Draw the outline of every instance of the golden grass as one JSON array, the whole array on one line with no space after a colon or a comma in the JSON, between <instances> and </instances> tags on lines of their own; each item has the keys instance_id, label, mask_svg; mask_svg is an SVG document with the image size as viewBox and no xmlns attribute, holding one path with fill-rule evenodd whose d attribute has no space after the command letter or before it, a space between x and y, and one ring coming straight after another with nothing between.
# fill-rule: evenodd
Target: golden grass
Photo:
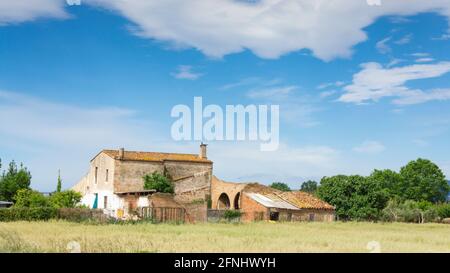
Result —
<instances>
[{"instance_id":1,"label":"golden grass","mask_svg":"<svg viewBox=\"0 0 450 273\"><path fill-rule=\"evenodd\" d=\"M216 224L210 223L183 225L142 223L133 225L92 225L58 221L48 222L22 222L0 223L0 252L67 252L68 243L74 241L80 244L82 252L267 252L369 252L367 246L369 242L375 241L380 243L381 252L450 252L450 225L436 224L372 223L358 223L354 222L346 223L269 223L265 222L245 224Z\"/></svg>"}]
</instances>

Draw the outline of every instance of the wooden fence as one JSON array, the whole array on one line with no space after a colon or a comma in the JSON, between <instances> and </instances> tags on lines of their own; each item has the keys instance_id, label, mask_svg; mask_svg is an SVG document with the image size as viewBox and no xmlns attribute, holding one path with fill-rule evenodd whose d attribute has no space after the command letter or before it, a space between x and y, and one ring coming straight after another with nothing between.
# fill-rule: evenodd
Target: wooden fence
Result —
<instances>
[{"instance_id":1,"label":"wooden fence","mask_svg":"<svg viewBox=\"0 0 450 273\"><path fill-rule=\"evenodd\" d=\"M140 211L140 216L141 218L151 220L157 222L185 222L186 212L184 208L157 207L142 207Z\"/></svg>"}]
</instances>

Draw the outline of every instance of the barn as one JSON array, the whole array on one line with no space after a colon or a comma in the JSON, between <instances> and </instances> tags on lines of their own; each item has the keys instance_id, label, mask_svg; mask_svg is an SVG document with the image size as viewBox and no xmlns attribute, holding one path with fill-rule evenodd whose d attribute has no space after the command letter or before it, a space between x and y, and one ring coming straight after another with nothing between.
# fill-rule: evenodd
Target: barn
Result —
<instances>
[{"instance_id":1,"label":"barn","mask_svg":"<svg viewBox=\"0 0 450 273\"><path fill-rule=\"evenodd\" d=\"M279 221L315 221L330 222L335 220L335 208L331 205L310 194L299 191L284 192L256 183L236 183L223 181L214 176L212 177L212 207L217 210L224 210L231 209L240 210L242 214L241 220L246 222L266 220Z\"/></svg>"}]
</instances>

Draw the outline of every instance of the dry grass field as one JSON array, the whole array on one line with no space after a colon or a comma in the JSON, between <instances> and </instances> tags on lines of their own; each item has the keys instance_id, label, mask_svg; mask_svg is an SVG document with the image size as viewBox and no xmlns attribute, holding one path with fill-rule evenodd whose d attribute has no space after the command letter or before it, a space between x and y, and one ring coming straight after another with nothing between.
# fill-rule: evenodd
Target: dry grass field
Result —
<instances>
[{"instance_id":1,"label":"dry grass field","mask_svg":"<svg viewBox=\"0 0 450 273\"><path fill-rule=\"evenodd\" d=\"M73 247L72 241L77 242L81 247L81 252L370 252L368 245L379 243L381 252L450 252L450 225L437 224L363 223L271 223L266 222L246 224L199 224L185 225L144 223L132 225L95 225L74 223L59 221L49 222L22 222L0 223L0 252L68 252L68 245Z\"/></svg>"}]
</instances>

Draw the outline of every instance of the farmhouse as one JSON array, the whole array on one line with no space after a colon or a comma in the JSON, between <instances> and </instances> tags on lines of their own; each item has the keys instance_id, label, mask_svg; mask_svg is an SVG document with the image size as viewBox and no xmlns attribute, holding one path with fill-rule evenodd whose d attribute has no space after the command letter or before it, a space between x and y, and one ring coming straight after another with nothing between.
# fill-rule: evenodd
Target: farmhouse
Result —
<instances>
[{"instance_id":1,"label":"farmhouse","mask_svg":"<svg viewBox=\"0 0 450 273\"><path fill-rule=\"evenodd\" d=\"M209 200L213 163L206 157L206 145L201 144L199 154L186 154L128 151L124 149L114 150L103 150L91 160L88 173L72 189L79 192L83 195L82 204L89 207L102 209L111 216L120 218L130 217L131 212L136 212L139 208L151 206L150 198L156 191L144 189L143 176L155 172L165 173L171 177L174 183L175 194L172 200L181 205L185 204L189 215L189 207L196 214L200 206L204 207L204 212L206 216L206 200Z\"/></svg>"},{"instance_id":2,"label":"farmhouse","mask_svg":"<svg viewBox=\"0 0 450 273\"><path fill-rule=\"evenodd\" d=\"M91 161L88 173L72 189L83 194L82 204L89 207L101 209L112 217L120 218L145 217L149 215L162 221L173 220L186 220L190 222L207 221L208 217L208 212L220 214L227 210L233 209L242 211L242 221L272 220L277 221L333 221L335 208L307 193L297 191L291 192L282 192L257 183L237 183L225 182L213 176L213 162L207 158L207 145L201 144L199 154L186 154L127 151L123 148L118 150L104 150L97 154ZM155 172L168 174L174 184L174 194L163 194L151 189L144 189L143 176Z\"/></svg>"},{"instance_id":3,"label":"farmhouse","mask_svg":"<svg viewBox=\"0 0 450 273\"><path fill-rule=\"evenodd\" d=\"M240 183L226 182L219 179L214 176L212 180L212 207L218 210L231 209L241 210L242 214L242 220L245 221L271 220L276 221L321 221L330 222L335 220L335 208L329 204L307 193L299 191L284 192L256 183Z\"/></svg>"}]
</instances>

